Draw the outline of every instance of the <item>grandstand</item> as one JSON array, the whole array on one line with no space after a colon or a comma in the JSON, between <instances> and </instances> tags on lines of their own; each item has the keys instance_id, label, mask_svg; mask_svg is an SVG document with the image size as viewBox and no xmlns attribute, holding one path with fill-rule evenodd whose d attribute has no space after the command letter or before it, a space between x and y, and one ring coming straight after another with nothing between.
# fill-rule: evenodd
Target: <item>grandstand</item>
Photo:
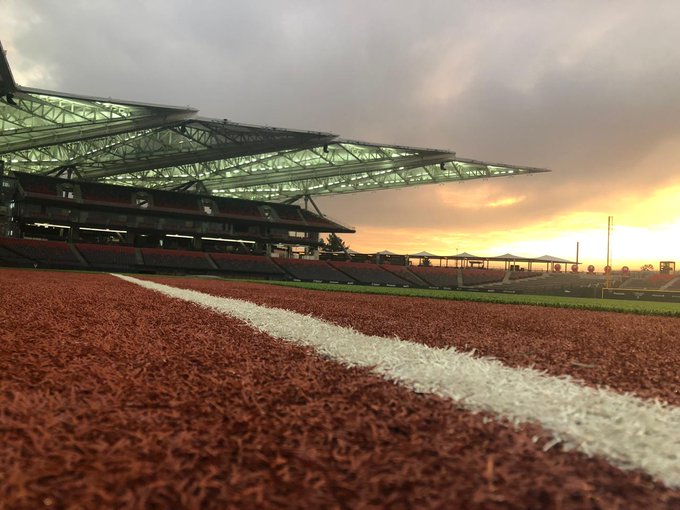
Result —
<instances>
[{"instance_id":1,"label":"grandstand","mask_svg":"<svg viewBox=\"0 0 680 510\"><path fill-rule=\"evenodd\" d=\"M502 280L504 271L406 267L406 257L393 259L403 265L378 265L379 256L370 263L318 260L321 233L353 233L354 229L321 213L312 197L443 183L534 174L549 171L541 168L490 163L462 158L452 151L370 143L342 138L334 134L257 126L198 116L194 108L121 101L17 86L4 52L0 46L0 192L0 263L7 265L130 271L216 274L396 286L449 287L471 286ZM295 248L302 248L301 258L291 258Z\"/></svg>"},{"instance_id":2,"label":"grandstand","mask_svg":"<svg viewBox=\"0 0 680 510\"><path fill-rule=\"evenodd\" d=\"M115 231L123 245L162 249L167 235L191 236L191 240L175 247L200 251L207 236L234 240L233 249L247 245L251 252L270 253L274 244L305 247L305 255L315 257L320 233L350 233L355 230L320 213L312 197L451 182L535 174L547 169L490 163L461 158L452 151L370 143L341 138L335 134L240 124L223 119L200 118L193 108L139 103L28 88L16 85L4 52L0 50L0 135L0 178L3 190L0 211L1 236L93 243L106 236L83 235L83 230ZM383 271L375 277L387 281L397 281ZM170 254L164 263L174 267ZM198 259L186 258L192 268ZM294 204L304 199L305 208Z\"/></svg>"},{"instance_id":3,"label":"grandstand","mask_svg":"<svg viewBox=\"0 0 680 510\"><path fill-rule=\"evenodd\" d=\"M15 172L12 178L5 178L6 188L12 191L10 204L12 228L24 237L71 241L92 241L94 234L116 234L117 239L124 245L162 248L171 238L175 244L184 239L184 248L201 249L203 237L241 247L244 240L266 252L279 239L294 239L298 245L317 246L320 232L354 232L349 228L306 210L304 218L300 213L300 207L295 205L283 205L229 198L214 199L208 195L183 192L167 192L104 184L93 185L85 181ZM285 208L289 215L266 215L273 206ZM210 202L208 211L199 208L200 204Z\"/></svg>"},{"instance_id":4,"label":"grandstand","mask_svg":"<svg viewBox=\"0 0 680 510\"><path fill-rule=\"evenodd\" d=\"M189 250L178 248L161 248L42 240L0 237L0 266L101 270L106 271L127 271L147 273L194 274L246 277L252 278L385 286L467 290L509 293L567 295L583 297L601 297L603 289L607 286L607 276L587 273L572 273L433 267L292 258L222 252ZM677 301L680 288L680 277L669 275L615 276L609 283L615 293L609 292L608 297L621 298L669 300Z\"/></svg>"}]
</instances>

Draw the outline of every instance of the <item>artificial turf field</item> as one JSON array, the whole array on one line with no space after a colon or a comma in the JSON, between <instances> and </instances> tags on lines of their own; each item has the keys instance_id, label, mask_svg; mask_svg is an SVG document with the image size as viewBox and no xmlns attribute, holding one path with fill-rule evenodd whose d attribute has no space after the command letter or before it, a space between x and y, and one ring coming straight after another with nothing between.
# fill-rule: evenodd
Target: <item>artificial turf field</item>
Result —
<instances>
[{"instance_id":1,"label":"artificial turf field","mask_svg":"<svg viewBox=\"0 0 680 510\"><path fill-rule=\"evenodd\" d=\"M680 503L680 440L676 433L680 424L680 318L515 304L337 292L214 279L150 276L121 279L114 275L4 269L0 271L0 449L0 508L676 508ZM528 297L462 293L473 298L500 299ZM398 293L411 289L370 289Z\"/></svg>"}]
</instances>

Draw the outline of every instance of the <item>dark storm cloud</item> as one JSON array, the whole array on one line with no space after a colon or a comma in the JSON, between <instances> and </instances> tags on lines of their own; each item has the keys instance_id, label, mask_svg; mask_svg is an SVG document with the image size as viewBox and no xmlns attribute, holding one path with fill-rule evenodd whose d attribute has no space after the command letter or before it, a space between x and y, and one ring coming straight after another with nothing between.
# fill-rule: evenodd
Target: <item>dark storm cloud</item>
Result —
<instances>
[{"instance_id":1,"label":"dark storm cloud","mask_svg":"<svg viewBox=\"0 0 680 510\"><path fill-rule=\"evenodd\" d=\"M227 118L238 121L335 132L350 138L457 150L459 156L552 168L555 173L474 184L429 187L321 200L330 213L356 225L449 227L453 221L462 229L497 228L563 215L632 191L642 194L678 178L663 165L640 167L663 144L680 136L680 103L677 90L680 71L680 38L675 26L680 10L676 2L656 2L653 8L638 2L515 2L297 1L203 2L159 1L20 1L9 2L9 17L23 17L27 23L5 19L0 25L13 31L10 63L18 69L41 67L50 83L30 83L35 86L75 92L198 107L203 115ZM483 207L505 199L516 200L506 207ZM479 208L465 202L471 195L479 199Z\"/></svg>"}]
</instances>

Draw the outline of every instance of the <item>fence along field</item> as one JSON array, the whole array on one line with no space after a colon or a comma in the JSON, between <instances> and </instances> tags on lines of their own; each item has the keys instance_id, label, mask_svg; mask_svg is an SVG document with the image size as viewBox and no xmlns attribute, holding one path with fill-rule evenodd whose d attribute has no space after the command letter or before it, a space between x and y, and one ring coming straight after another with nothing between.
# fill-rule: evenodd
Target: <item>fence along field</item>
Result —
<instances>
[{"instance_id":1,"label":"fence along field","mask_svg":"<svg viewBox=\"0 0 680 510\"><path fill-rule=\"evenodd\" d=\"M433 290L429 289L382 287L359 285L349 286L338 284L281 281L270 280L266 284L327 291L417 297L450 300L457 300L506 304L523 304L541 306L619 312L652 315L680 316L680 303L675 303L651 301L642 301L631 299L598 299L563 296L545 296L525 294L506 294L478 291Z\"/></svg>"}]
</instances>

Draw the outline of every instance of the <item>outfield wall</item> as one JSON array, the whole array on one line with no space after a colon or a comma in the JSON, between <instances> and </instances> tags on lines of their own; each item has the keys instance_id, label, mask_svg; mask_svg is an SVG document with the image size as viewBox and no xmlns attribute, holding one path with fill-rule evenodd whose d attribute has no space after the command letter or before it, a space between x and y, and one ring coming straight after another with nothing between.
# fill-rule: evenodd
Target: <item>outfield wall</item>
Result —
<instances>
[{"instance_id":1,"label":"outfield wall","mask_svg":"<svg viewBox=\"0 0 680 510\"><path fill-rule=\"evenodd\" d=\"M680 303L680 291L645 290L639 289L606 288L602 290L602 297L609 299L639 300L646 301L673 302Z\"/></svg>"}]
</instances>

